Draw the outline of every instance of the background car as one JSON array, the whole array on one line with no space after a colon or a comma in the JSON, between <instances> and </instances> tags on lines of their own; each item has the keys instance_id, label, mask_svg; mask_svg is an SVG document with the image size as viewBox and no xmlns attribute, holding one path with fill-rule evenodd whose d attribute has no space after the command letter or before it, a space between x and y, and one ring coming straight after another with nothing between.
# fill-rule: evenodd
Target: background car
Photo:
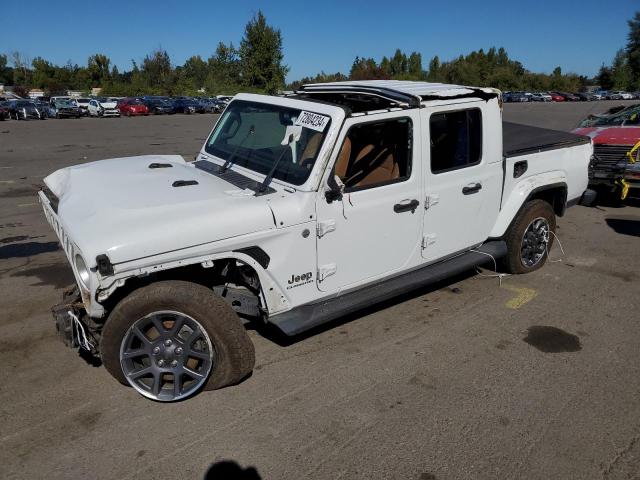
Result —
<instances>
[{"instance_id":1,"label":"background car","mask_svg":"<svg viewBox=\"0 0 640 480\"><path fill-rule=\"evenodd\" d=\"M592 101L597 100L596 96L592 93L588 92L578 92L574 95L578 97L580 101Z\"/></svg>"},{"instance_id":2,"label":"background car","mask_svg":"<svg viewBox=\"0 0 640 480\"><path fill-rule=\"evenodd\" d=\"M627 92L621 91L612 91L607 95L607 99L612 100L630 100L634 98L633 95Z\"/></svg>"},{"instance_id":3,"label":"background car","mask_svg":"<svg viewBox=\"0 0 640 480\"><path fill-rule=\"evenodd\" d=\"M554 102L563 102L565 101L565 97L556 92L549 92L549 94Z\"/></svg>"},{"instance_id":4,"label":"background car","mask_svg":"<svg viewBox=\"0 0 640 480\"><path fill-rule=\"evenodd\" d=\"M529 96L524 93L526 92L504 92L503 95L503 101L506 102L528 102L529 100Z\"/></svg>"},{"instance_id":5,"label":"background car","mask_svg":"<svg viewBox=\"0 0 640 480\"><path fill-rule=\"evenodd\" d=\"M204 113L204 109L202 105L190 98L183 97L179 97L174 99L173 104L174 109L176 113L182 113L186 114L197 113Z\"/></svg>"},{"instance_id":6,"label":"background car","mask_svg":"<svg viewBox=\"0 0 640 480\"><path fill-rule=\"evenodd\" d=\"M118 117L120 116L120 112L117 107L117 102L114 100L102 97L98 97L100 98L91 99L88 106L88 112L89 116L100 117L106 117L111 116Z\"/></svg>"},{"instance_id":7,"label":"background car","mask_svg":"<svg viewBox=\"0 0 640 480\"><path fill-rule=\"evenodd\" d=\"M7 103L7 108L9 111L10 117L17 119L15 120L41 119L42 117L36 106L33 101L27 100L12 100Z\"/></svg>"},{"instance_id":8,"label":"background car","mask_svg":"<svg viewBox=\"0 0 640 480\"><path fill-rule=\"evenodd\" d=\"M130 116L149 115L149 110L142 100L138 98L124 98L116 105L120 113L125 116Z\"/></svg>"},{"instance_id":9,"label":"background car","mask_svg":"<svg viewBox=\"0 0 640 480\"><path fill-rule=\"evenodd\" d=\"M142 101L148 109L150 114L158 115L159 114L174 114L175 110L172 102L164 97L157 97L143 97Z\"/></svg>"},{"instance_id":10,"label":"background car","mask_svg":"<svg viewBox=\"0 0 640 480\"><path fill-rule=\"evenodd\" d=\"M571 93L567 92L555 92L557 93L564 97L565 101L580 101L580 98L577 96Z\"/></svg>"},{"instance_id":11,"label":"background car","mask_svg":"<svg viewBox=\"0 0 640 480\"><path fill-rule=\"evenodd\" d=\"M6 120L10 118L10 114L9 110L5 104L5 102L0 102L0 121L2 121Z\"/></svg>"},{"instance_id":12,"label":"background car","mask_svg":"<svg viewBox=\"0 0 640 480\"><path fill-rule=\"evenodd\" d=\"M543 92L538 92L534 93L530 93L530 101L539 102L550 102L552 101L552 97L548 94Z\"/></svg>"},{"instance_id":13,"label":"background car","mask_svg":"<svg viewBox=\"0 0 640 480\"><path fill-rule=\"evenodd\" d=\"M50 103L40 99L37 99L33 101L40 114L42 119L45 119L50 118L53 116Z\"/></svg>"},{"instance_id":14,"label":"background car","mask_svg":"<svg viewBox=\"0 0 640 480\"><path fill-rule=\"evenodd\" d=\"M68 99L57 99L51 102L52 113L55 118L80 118L82 115L82 111L72 100Z\"/></svg>"},{"instance_id":15,"label":"background car","mask_svg":"<svg viewBox=\"0 0 640 480\"><path fill-rule=\"evenodd\" d=\"M88 107L90 102L90 98L76 98L72 101L74 101L77 107L78 106L81 110L81 111L84 116L88 116Z\"/></svg>"}]
</instances>

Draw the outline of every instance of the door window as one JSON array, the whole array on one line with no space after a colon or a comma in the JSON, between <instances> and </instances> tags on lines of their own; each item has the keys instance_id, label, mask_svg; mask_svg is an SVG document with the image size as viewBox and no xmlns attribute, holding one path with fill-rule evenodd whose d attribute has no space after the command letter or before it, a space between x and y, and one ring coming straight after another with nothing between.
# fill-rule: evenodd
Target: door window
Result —
<instances>
[{"instance_id":1,"label":"door window","mask_svg":"<svg viewBox=\"0 0 640 480\"><path fill-rule=\"evenodd\" d=\"M345 138L336 162L335 172L344 184L347 192L365 189L402 181L409 179L411 172L411 140L412 124L410 118L400 118L380 122L360 124L352 127Z\"/></svg>"},{"instance_id":2,"label":"door window","mask_svg":"<svg viewBox=\"0 0 640 480\"><path fill-rule=\"evenodd\" d=\"M436 174L476 165L481 162L482 140L481 113L478 108L448 112L434 113L430 118L431 172Z\"/></svg>"}]
</instances>

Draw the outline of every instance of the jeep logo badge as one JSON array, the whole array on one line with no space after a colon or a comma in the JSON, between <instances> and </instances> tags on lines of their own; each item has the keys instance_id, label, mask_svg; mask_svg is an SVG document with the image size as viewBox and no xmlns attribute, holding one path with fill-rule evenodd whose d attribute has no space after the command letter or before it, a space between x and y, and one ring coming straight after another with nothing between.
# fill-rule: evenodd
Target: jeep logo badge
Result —
<instances>
[{"instance_id":1,"label":"jeep logo badge","mask_svg":"<svg viewBox=\"0 0 640 480\"><path fill-rule=\"evenodd\" d=\"M291 278L287 281L288 284L287 289L295 288L312 282L313 272L307 272L307 273L296 275L292 274Z\"/></svg>"}]
</instances>

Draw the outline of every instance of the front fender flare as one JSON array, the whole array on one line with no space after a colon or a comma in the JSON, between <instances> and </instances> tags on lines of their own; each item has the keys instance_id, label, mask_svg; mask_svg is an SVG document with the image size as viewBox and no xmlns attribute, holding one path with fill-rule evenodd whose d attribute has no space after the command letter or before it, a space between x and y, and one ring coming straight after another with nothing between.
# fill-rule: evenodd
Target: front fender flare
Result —
<instances>
[{"instance_id":1,"label":"front fender flare","mask_svg":"<svg viewBox=\"0 0 640 480\"><path fill-rule=\"evenodd\" d=\"M211 268L216 260L229 259L235 259L248 265L255 270L259 278L265 307L270 315L290 309L289 300L272 277L258 260L247 254L240 251L228 251L214 254L198 256L175 261L169 261L149 266L126 268L126 264L119 264L119 272L103 280L96 292L95 298L100 302L107 300L117 288L124 286L126 279L144 276L149 274L197 264L201 264L203 268Z\"/></svg>"}]
</instances>

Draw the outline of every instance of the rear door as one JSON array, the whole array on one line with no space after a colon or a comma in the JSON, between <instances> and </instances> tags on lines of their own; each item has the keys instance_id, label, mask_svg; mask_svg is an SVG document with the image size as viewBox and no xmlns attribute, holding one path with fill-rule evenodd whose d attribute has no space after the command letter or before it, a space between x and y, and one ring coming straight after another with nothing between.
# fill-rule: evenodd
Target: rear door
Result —
<instances>
[{"instance_id":1,"label":"rear door","mask_svg":"<svg viewBox=\"0 0 640 480\"><path fill-rule=\"evenodd\" d=\"M461 104L447 105L421 110L422 120L426 133L423 137L423 151L426 159L424 176L425 188L425 200L422 243L422 257L428 262L438 260L478 245L487 239L498 212L502 185L501 138L494 125L501 125L496 105L482 101Z\"/></svg>"}]
</instances>

